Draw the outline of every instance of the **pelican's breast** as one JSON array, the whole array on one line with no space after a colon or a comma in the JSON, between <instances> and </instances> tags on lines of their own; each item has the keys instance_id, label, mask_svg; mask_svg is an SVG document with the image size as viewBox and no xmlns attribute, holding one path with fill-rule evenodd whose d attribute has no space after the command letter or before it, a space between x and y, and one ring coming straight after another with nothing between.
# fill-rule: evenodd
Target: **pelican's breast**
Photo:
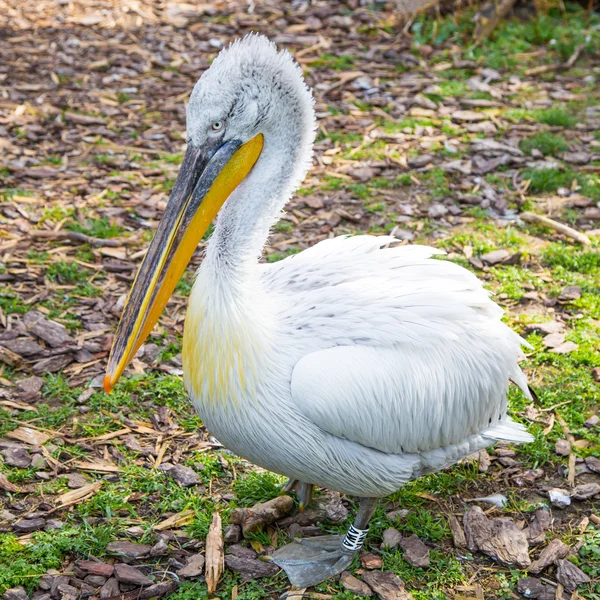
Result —
<instances>
[{"instance_id":1,"label":"pelican's breast","mask_svg":"<svg viewBox=\"0 0 600 600\"><path fill-rule=\"evenodd\" d=\"M197 409L201 406L220 406L239 403L256 397L257 386L264 371L265 356L268 343L264 328L259 327L254 316L227 301L212 289L210 294L202 294L202 288L206 289L198 280L192 290L184 327L182 356L185 386ZM243 304L253 304L247 300Z\"/></svg>"}]
</instances>

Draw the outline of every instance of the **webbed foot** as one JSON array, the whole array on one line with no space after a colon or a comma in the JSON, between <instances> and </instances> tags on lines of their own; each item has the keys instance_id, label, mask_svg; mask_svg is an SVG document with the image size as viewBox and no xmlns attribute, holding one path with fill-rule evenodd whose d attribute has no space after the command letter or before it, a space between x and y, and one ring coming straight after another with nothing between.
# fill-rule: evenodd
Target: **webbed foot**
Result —
<instances>
[{"instance_id":1,"label":"webbed foot","mask_svg":"<svg viewBox=\"0 0 600 600\"><path fill-rule=\"evenodd\" d=\"M342 544L344 536L338 535L302 539L285 546L274 552L270 560L285 571L292 586L297 588L312 587L330 578L340 574L350 566L357 552L346 550Z\"/></svg>"}]
</instances>

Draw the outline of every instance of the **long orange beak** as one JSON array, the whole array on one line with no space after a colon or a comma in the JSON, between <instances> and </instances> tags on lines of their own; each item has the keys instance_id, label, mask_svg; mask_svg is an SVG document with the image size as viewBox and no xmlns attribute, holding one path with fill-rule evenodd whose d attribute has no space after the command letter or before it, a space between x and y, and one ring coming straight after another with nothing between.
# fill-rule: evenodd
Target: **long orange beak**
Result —
<instances>
[{"instance_id":1,"label":"long orange beak","mask_svg":"<svg viewBox=\"0 0 600 600\"><path fill-rule=\"evenodd\" d=\"M113 343L104 381L104 389L109 393L126 367L146 339L161 314L206 230L230 194L248 174L258 159L263 148L263 135L259 134L244 144L236 140L229 141L217 148L206 149L189 146L162 219L148 251L139 269L126 302Z\"/></svg>"}]
</instances>

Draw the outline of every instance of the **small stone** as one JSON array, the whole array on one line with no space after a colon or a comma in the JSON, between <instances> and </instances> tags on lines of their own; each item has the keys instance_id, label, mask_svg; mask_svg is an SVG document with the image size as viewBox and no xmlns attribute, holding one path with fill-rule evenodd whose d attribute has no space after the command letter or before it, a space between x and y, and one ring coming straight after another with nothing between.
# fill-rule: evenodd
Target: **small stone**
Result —
<instances>
[{"instance_id":1,"label":"small stone","mask_svg":"<svg viewBox=\"0 0 600 600\"><path fill-rule=\"evenodd\" d=\"M278 568L275 564L262 561L255 558L243 558L232 555L227 555L225 558L225 563L229 569L240 573L243 582L264 577L271 577L277 573Z\"/></svg>"},{"instance_id":2,"label":"small stone","mask_svg":"<svg viewBox=\"0 0 600 600\"><path fill-rule=\"evenodd\" d=\"M203 554L198 553L191 556L187 559L185 567L184 567L178 571L178 575L184 577L190 578L197 577L202 574L204 568L205 558Z\"/></svg>"},{"instance_id":3,"label":"small stone","mask_svg":"<svg viewBox=\"0 0 600 600\"><path fill-rule=\"evenodd\" d=\"M168 596L176 590L178 586L178 582L173 580L168 580L160 583L154 584L144 589L142 594L140 594L142 598L161 598L164 596Z\"/></svg>"},{"instance_id":4,"label":"small stone","mask_svg":"<svg viewBox=\"0 0 600 600\"><path fill-rule=\"evenodd\" d=\"M544 585L540 580L530 577L520 579L517 583L517 591L526 598L530 598L538 600L554 600L554 590L549 586Z\"/></svg>"},{"instance_id":5,"label":"small stone","mask_svg":"<svg viewBox=\"0 0 600 600\"><path fill-rule=\"evenodd\" d=\"M239 544L235 544L227 548L227 552L241 558L257 558L257 553L254 549L243 546Z\"/></svg>"},{"instance_id":6,"label":"small stone","mask_svg":"<svg viewBox=\"0 0 600 600\"><path fill-rule=\"evenodd\" d=\"M590 162L592 158L592 155L586 152L567 152L562 155L562 159L566 162L573 164L580 165L584 165Z\"/></svg>"},{"instance_id":7,"label":"small stone","mask_svg":"<svg viewBox=\"0 0 600 600\"><path fill-rule=\"evenodd\" d=\"M162 556L168 553L168 544L167 540L163 537L161 537L156 544L152 547L150 552L150 556L154 557L158 556Z\"/></svg>"},{"instance_id":8,"label":"small stone","mask_svg":"<svg viewBox=\"0 0 600 600\"><path fill-rule=\"evenodd\" d=\"M50 592L53 598L59 598L61 594L60 593L59 587L64 585L68 585L70 578L67 576L62 575L58 575L52 578Z\"/></svg>"},{"instance_id":9,"label":"small stone","mask_svg":"<svg viewBox=\"0 0 600 600\"><path fill-rule=\"evenodd\" d=\"M361 182L366 182L373 178L375 174L375 172L372 168L368 167L362 167L352 170L351 174L354 178Z\"/></svg>"},{"instance_id":10,"label":"small stone","mask_svg":"<svg viewBox=\"0 0 600 600\"><path fill-rule=\"evenodd\" d=\"M428 154L423 154L425 155L421 155L414 157L408 158L407 163L410 168L421 168L432 162L434 157Z\"/></svg>"},{"instance_id":11,"label":"small stone","mask_svg":"<svg viewBox=\"0 0 600 600\"><path fill-rule=\"evenodd\" d=\"M391 549L395 548L399 545L403 538L401 534L397 529L393 528L387 528L383 533L383 542L382 547Z\"/></svg>"},{"instance_id":12,"label":"small stone","mask_svg":"<svg viewBox=\"0 0 600 600\"><path fill-rule=\"evenodd\" d=\"M568 456L571 451L571 445L569 441L564 439L560 439L556 442L555 449L555 453L562 456Z\"/></svg>"},{"instance_id":13,"label":"small stone","mask_svg":"<svg viewBox=\"0 0 600 600\"><path fill-rule=\"evenodd\" d=\"M119 583L115 577L110 577L102 587L100 591L100 598L104 599L109 597L118 596L120 593L120 588Z\"/></svg>"},{"instance_id":14,"label":"small stone","mask_svg":"<svg viewBox=\"0 0 600 600\"><path fill-rule=\"evenodd\" d=\"M106 548L106 553L121 556L130 559L137 559L149 555L152 546L142 544L138 544L127 541L115 541L108 544Z\"/></svg>"},{"instance_id":15,"label":"small stone","mask_svg":"<svg viewBox=\"0 0 600 600\"><path fill-rule=\"evenodd\" d=\"M65 523L57 519L48 519L46 522L46 530L57 530L62 529L65 525Z\"/></svg>"},{"instance_id":16,"label":"small stone","mask_svg":"<svg viewBox=\"0 0 600 600\"><path fill-rule=\"evenodd\" d=\"M37 376L33 376L19 381L16 385L16 391L20 400L26 402L35 402L41 399L42 395L41 390L45 383L43 378Z\"/></svg>"},{"instance_id":17,"label":"small stone","mask_svg":"<svg viewBox=\"0 0 600 600\"><path fill-rule=\"evenodd\" d=\"M531 563L528 568L529 572L536 574L541 572L550 565L554 563L558 559L564 558L570 553L570 548L559 539L553 539L542 551L538 559Z\"/></svg>"},{"instance_id":18,"label":"small stone","mask_svg":"<svg viewBox=\"0 0 600 600\"><path fill-rule=\"evenodd\" d=\"M80 594L79 590L75 587L66 583L64 583L57 586L57 590L61 600L77 600Z\"/></svg>"},{"instance_id":19,"label":"small stone","mask_svg":"<svg viewBox=\"0 0 600 600\"><path fill-rule=\"evenodd\" d=\"M494 251L485 254L480 257L483 263L491 266L502 262L506 260L511 255L508 251L502 249Z\"/></svg>"},{"instance_id":20,"label":"small stone","mask_svg":"<svg viewBox=\"0 0 600 600\"><path fill-rule=\"evenodd\" d=\"M32 457L31 463L31 467L37 470L41 470L46 468L47 466L47 462L45 458L40 454L33 454Z\"/></svg>"},{"instance_id":21,"label":"small stone","mask_svg":"<svg viewBox=\"0 0 600 600\"><path fill-rule=\"evenodd\" d=\"M593 482L592 483L580 484L573 489L571 493L571 497L579 500L583 500L588 499L600 494L600 484Z\"/></svg>"},{"instance_id":22,"label":"small stone","mask_svg":"<svg viewBox=\"0 0 600 600\"><path fill-rule=\"evenodd\" d=\"M403 558L413 566L418 567L425 568L430 565L429 549L420 539L416 534L414 534L406 539L402 539L399 544L404 551Z\"/></svg>"},{"instance_id":23,"label":"small stone","mask_svg":"<svg viewBox=\"0 0 600 600\"><path fill-rule=\"evenodd\" d=\"M406 518L410 512L408 509L398 509L389 512L386 514L387 518L393 521L398 521L398 520Z\"/></svg>"},{"instance_id":24,"label":"small stone","mask_svg":"<svg viewBox=\"0 0 600 600\"><path fill-rule=\"evenodd\" d=\"M580 286L566 286L562 291L560 295L558 296L558 300L564 302L578 299L582 296L582 291Z\"/></svg>"},{"instance_id":25,"label":"small stone","mask_svg":"<svg viewBox=\"0 0 600 600\"><path fill-rule=\"evenodd\" d=\"M594 367L591 372L593 378L596 382L600 382L600 367Z\"/></svg>"},{"instance_id":26,"label":"small stone","mask_svg":"<svg viewBox=\"0 0 600 600\"><path fill-rule=\"evenodd\" d=\"M373 571L369 571L362 574L363 580L377 593L379 600L412 600L412 595L406 592L404 583L396 574L389 572Z\"/></svg>"},{"instance_id":27,"label":"small stone","mask_svg":"<svg viewBox=\"0 0 600 600\"><path fill-rule=\"evenodd\" d=\"M591 471L595 473L600 474L600 459L592 456L590 456L585 458L585 463L587 467Z\"/></svg>"},{"instance_id":28,"label":"small stone","mask_svg":"<svg viewBox=\"0 0 600 600\"><path fill-rule=\"evenodd\" d=\"M317 196L311 195L312 196L307 196L303 198L304 203L310 208L317 210L322 209L324 206L323 200Z\"/></svg>"},{"instance_id":29,"label":"small stone","mask_svg":"<svg viewBox=\"0 0 600 600\"><path fill-rule=\"evenodd\" d=\"M201 483L201 479L197 473L192 468L181 465L173 465L167 472L170 477L171 477L183 487L188 487L199 484Z\"/></svg>"},{"instance_id":30,"label":"small stone","mask_svg":"<svg viewBox=\"0 0 600 600\"><path fill-rule=\"evenodd\" d=\"M116 579L121 583L129 584L139 586L146 586L150 585L154 582L141 571L133 566L123 563L119 563L114 566L114 574Z\"/></svg>"},{"instance_id":31,"label":"small stone","mask_svg":"<svg viewBox=\"0 0 600 600\"><path fill-rule=\"evenodd\" d=\"M590 417L584 422L584 426L589 429L591 429L597 427L600 423L600 418L598 415L594 415Z\"/></svg>"},{"instance_id":32,"label":"small stone","mask_svg":"<svg viewBox=\"0 0 600 600\"><path fill-rule=\"evenodd\" d=\"M240 542L242 534L240 525L229 524L225 529L224 536L224 542L228 544L236 544Z\"/></svg>"},{"instance_id":33,"label":"small stone","mask_svg":"<svg viewBox=\"0 0 600 600\"><path fill-rule=\"evenodd\" d=\"M440 203L433 203L428 209L428 216L431 218L440 218L448 214L448 208Z\"/></svg>"},{"instance_id":34,"label":"small stone","mask_svg":"<svg viewBox=\"0 0 600 600\"><path fill-rule=\"evenodd\" d=\"M80 473L74 472L66 474L67 482L67 487L71 489L78 489L85 486L90 484L90 480Z\"/></svg>"},{"instance_id":35,"label":"small stone","mask_svg":"<svg viewBox=\"0 0 600 600\"><path fill-rule=\"evenodd\" d=\"M416 237L413 231L405 229L396 228L393 232L394 237L402 241L411 241Z\"/></svg>"},{"instance_id":36,"label":"small stone","mask_svg":"<svg viewBox=\"0 0 600 600\"><path fill-rule=\"evenodd\" d=\"M43 518L35 518L33 519L27 519L14 523L13 528L17 533L28 533L40 530L44 528L46 524L46 520Z\"/></svg>"},{"instance_id":37,"label":"small stone","mask_svg":"<svg viewBox=\"0 0 600 600\"><path fill-rule=\"evenodd\" d=\"M341 495L336 492L330 492L328 500L324 507L326 518L335 523L339 523L345 521L348 515L348 510L342 501Z\"/></svg>"},{"instance_id":38,"label":"small stone","mask_svg":"<svg viewBox=\"0 0 600 600\"><path fill-rule=\"evenodd\" d=\"M557 567L556 578L568 591L574 591L580 585L588 583L591 581L590 577L570 561L563 559L556 560Z\"/></svg>"},{"instance_id":39,"label":"small stone","mask_svg":"<svg viewBox=\"0 0 600 600\"><path fill-rule=\"evenodd\" d=\"M483 113L469 110L459 110L452 113L451 118L456 121L463 122L476 122L480 121L489 120L489 116Z\"/></svg>"},{"instance_id":40,"label":"small stone","mask_svg":"<svg viewBox=\"0 0 600 600\"><path fill-rule=\"evenodd\" d=\"M565 333L553 333L544 337L542 341L543 345L549 348L555 348L559 346L564 343L565 337Z\"/></svg>"},{"instance_id":41,"label":"small stone","mask_svg":"<svg viewBox=\"0 0 600 600\"><path fill-rule=\"evenodd\" d=\"M341 576L340 581L341 585L348 591L357 596L364 597L371 597L373 594L373 592L369 586L352 575L348 572L344 571Z\"/></svg>"},{"instance_id":42,"label":"small stone","mask_svg":"<svg viewBox=\"0 0 600 600\"><path fill-rule=\"evenodd\" d=\"M571 501L570 494L566 491L562 489L558 488L554 488L550 490L549 489L548 493L551 504L556 508L563 509L570 505Z\"/></svg>"},{"instance_id":43,"label":"small stone","mask_svg":"<svg viewBox=\"0 0 600 600\"><path fill-rule=\"evenodd\" d=\"M561 354L565 354L569 353L578 349L578 344L570 341L567 341L555 347L550 350L551 353Z\"/></svg>"},{"instance_id":44,"label":"small stone","mask_svg":"<svg viewBox=\"0 0 600 600\"><path fill-rule=\"evenodd\" d=\"M360 556L360 562L362 567L368 569L381 569L383 565L383 561L381 556L373 553L362 553Z\"/></svg>"},{"instance_id":45,"label":"small stone","mask_svg":"<svg viewBox=\"0 0 600 600\"><path fill-rule=\"evenodd\" d=\"M509 518L489 519L480 507L473 505L468 509L463 518L463 522L467 543L467 547L471 550L479 550L496 560L506 565L516 565L523 568L531 563L528 553L528 544L525 532L518 528L515 522Z\"/></svg>"},{"instance_id":46,"label":"small stone","mask_svg":"<svg viewBox=\"0 0 600 600\"><path fill-rule=\"evenodd\" d=\"M550 527L552 523L552 517L549 510L540 509L535 512L528 527L524 530L526 534L530 546L537 545L544 543L546 538L546 532Z\"/></svg>"},{"instance_id":47,"label":"small stone","mask_svg":"<svg viewBox=\"0 0 600 600\"><path fill-rule=\"evenodd\" d=\"M106 582L107 578L102 576L96 575L89 575L84 578L85 582L89 585L95 588L95 587L99 587L103 586Z\"/></svg>"},{"instance_id":48,"label":"small stone","mask_svg":"<svg viewBox=\"0 0 600 600\"><path fill-rule=\"evenodd\" d=\"M101 562L88 560L80 560L76 562L77 567L86 573L91 575L100 576L107 578L112 577L114 570L114 566L112 565Z\"/></svg>"},{"instance_id":49,"label":"small stone","mask_svg":"<svg viewBox=\"0 0 600 600\"><path fill-rule=\"evenodd\" d=\"M1 451L4 458L5 463L9 466L20 468L26 468L30 465L31 461L31 457L28 452L25 448L7 448Z\"/></svg>"},{"instance_id":50,"label":"small stone","mask_svg":"<svg viewBox=\"0 0 600 600\"><path fill-rule=\"evenodd\" d=\"M23 586L18 586L13 588L7 589L2 596L2 600L30 600Z\"/></svg>"},{"instance_id":51,"label":"small stone","mask_svg":"<svg viewBox=\"0 0 600 600\"><path fill-rule=\"evenodd\" d=\"M544 323L531 323L524 328L527 333L531 333L535 331L549 335L552 333L559 333L564 330L565 324L558 321L547 321Z\"/></svg>"}]
</instances>

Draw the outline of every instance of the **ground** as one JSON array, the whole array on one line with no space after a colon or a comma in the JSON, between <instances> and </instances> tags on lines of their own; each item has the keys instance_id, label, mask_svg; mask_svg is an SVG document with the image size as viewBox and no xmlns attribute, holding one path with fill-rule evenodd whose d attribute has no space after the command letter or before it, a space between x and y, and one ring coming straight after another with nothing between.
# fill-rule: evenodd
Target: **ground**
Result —
<instances>
[{"instance_id":1,"label":"ground","mask_svg":"<svg viewBox=\"0 0 600 600\"><path fill-rule=\"evenodd\" d=\"M203 4L94 2L15 2L2 3L0 130L0 435L0 591L21 586L41 600L50 583L39 578L48 571L68 574L49 591L55 599L98 594L98 588L82 586L81 558L114 562L114 543L126 540L154 546L153 554L126 558L157 582L167 583L176 600L204 598L276 598L289 587L282 572L259 579L227 567L216 592L209 595L203 577L176 576L189 555L203 551L214 512L219 511L226 526L232 509L277 497L282 479L249 465L218 445L194 414L181 383L181 336L187 294L203 252L201 247L158 326L112 395L105 395L100 386L111 337L136 268L158 222L181 161L185 136L185 103L192 86L222 45L249 31L263 32L296 55L315 94L319 128L313 169L271 235L264 259L274 262L335 234L390 233L403 243L429 243L481 277L506 311L505 320L531 344L523 366L540 401L532 404L516 391L511 391L511 414L535 435L534 444L496 449L409 485L380 505L366 547L383 559L381 570L398 575L414 598L517 598L517 582L527 576L527 569L493 560L475 548L467 549L451 533L475 499L501 493L508 500L504 508L480 501L489 518L505 517L522 528L539 508L550 507L553 521L528 553L533 561L549 541L560 539L572 550L567 559L590 577L573 595L553 564L538 579L557 597L600 598L600 425L600 236L600 18L568 5L565 13L515 15L482 45L471 45L472 12L400 23L391 7L381 3L359 7L357 2L219 2ZM328 507L325 516L310 512L294 532L343 531L350 521L355 502L319 493L315 503ZM430 550L430 567L411 566L403 549L381 546L384 529L417 534ZM261 554L287 541L285 524L252 535L242 544ZM308 592L310 597L343 599L357 597L334 580ZM566 510L551 506L547 490L557 487L574 496ZM350 572L368 579L368 564L356 562ZM137 599L139 587L121 582L121 591ZM531 214L551 217L550 227L532 220ZM551 224L569 225L567 236Z\"/></svg>"}]
</instances>

